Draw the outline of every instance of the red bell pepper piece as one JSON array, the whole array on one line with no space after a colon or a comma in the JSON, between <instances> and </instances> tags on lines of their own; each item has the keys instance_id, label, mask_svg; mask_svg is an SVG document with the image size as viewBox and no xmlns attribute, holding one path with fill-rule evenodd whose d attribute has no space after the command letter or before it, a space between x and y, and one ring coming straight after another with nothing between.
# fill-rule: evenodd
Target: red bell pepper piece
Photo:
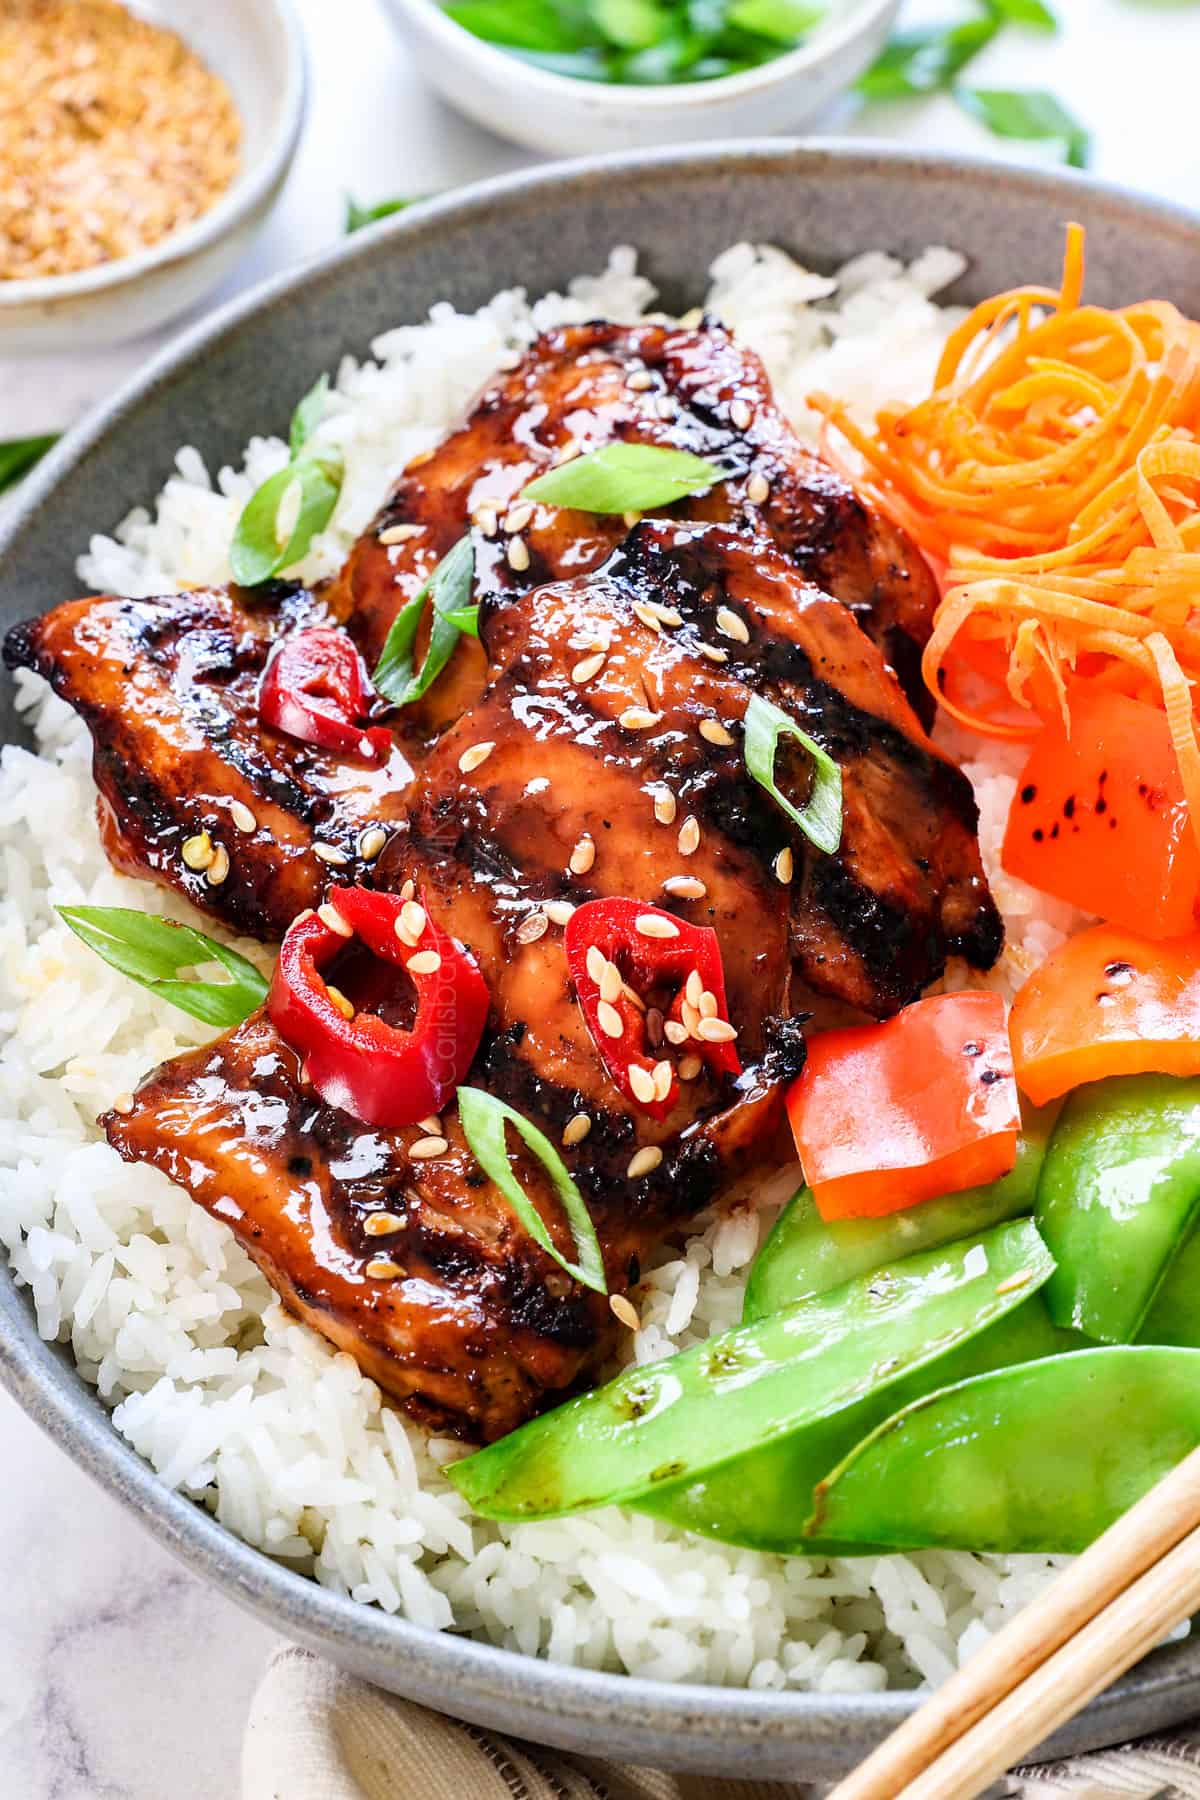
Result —
<instances>
[{"instance_id":1,"label":"red bell pepper piece","mask_svg":"<svg viewBox=\"0 0 1200 1800\"><path fill-rule=\"evenodd\" d=\"M389 1129L410 1125L442 1109L465 1077L479 1043L489 1008L488 988L473 958L462 945L437 928L422 905L359 887L332 889L328 902L375 956L406 971L417 992L416 1014L411 1030L399 1030L374 1013L361 1011L348 1019L335 1001L319 970L349 941L314 912L298 917L283 940L266 1003L268 1015L284 1040L301 1056L309 1079L323 1099L371 1125ZM402 915L410 923L419 919L420 928L403 943L396 931ZM441 960L426 968L430 952Z\"/></svg>"},{"instance_id":2,"label":"red bell pepper piece","mask_svg":"<svg viewBox=\"0 0 1200 1800\"><path fill-rule=\"evenodd\" d=\"M313 628L292 633L281 641L264 671L259 690L259 716L265 724L296 739L344 755L379 763L386 761L392 747L392 736L384 727L364 727L361 723L373 698L361 658L350 638L341 629Z\"/></svg>"},{"instance_id":3,"label":"red bell pepper piece","mask_svg":"<svg viewBox=\"0 0 1200 1800\"><path fill-rule=\"evenodd\" d=\"M697 1021L703 1022L699 1007L687 999L686 986L694 973L698 980L697 995L710 994L709 1017L729 1025L720 943L713 929L696 926L650 904L627 898L606 898L577 906L566 926L564 936L567 963L587 1025L609 1076L626 1097L656 1120L668 1116L678 1096L678 1077L672 1067L669 1088L663 1097L647 1097L656 1066L669 1056L669 1047L652 1048L647 1037L644 1012L622 991L606 1002L602 992L603 964L615 964L623 980L641 995L668 986L676 990L668 1017L687 1035L678 1047L699 1055L715 1073L736 1076L742 1072L733 1037L714 1042L696 1034ZM605 1019L621 1025L619 1036L603 1028Z\"/></svg>"},{"instance_id":4,"label":"red bell pepper piece","mask_svg":"<svg viewBox=\"0 0 1200 1800\"><path fill-rule=\"evenodd\" d=\"M1021 1120L1003 1001L997 994L961 992L915 1002L883 1024L825 1031L809 1038L805 1068L787 1095L787 1108L802 1168L823 1219L882 1216L924 1201L997 1179L1014 1167Z\"/></svg>"}]
</instances>

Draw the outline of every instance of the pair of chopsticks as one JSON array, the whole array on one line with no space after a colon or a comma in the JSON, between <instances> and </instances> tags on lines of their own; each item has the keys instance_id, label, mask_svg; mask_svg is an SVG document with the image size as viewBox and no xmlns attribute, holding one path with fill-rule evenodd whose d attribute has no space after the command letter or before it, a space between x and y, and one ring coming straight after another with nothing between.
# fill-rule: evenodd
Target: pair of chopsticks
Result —
<instances>
[{"instance_id":1,"label":"pair of chopsticks","mask_svg":"<svg viewBox=\"0 0 1200 1800\"><path fill-rule=\"evenodd\" d=\"M829 1800L972 1800L1162 1640L1167 1633L1200 1609L1200 1448L1146 1494L827 1796Z\"/></svg>"}]
</instances>

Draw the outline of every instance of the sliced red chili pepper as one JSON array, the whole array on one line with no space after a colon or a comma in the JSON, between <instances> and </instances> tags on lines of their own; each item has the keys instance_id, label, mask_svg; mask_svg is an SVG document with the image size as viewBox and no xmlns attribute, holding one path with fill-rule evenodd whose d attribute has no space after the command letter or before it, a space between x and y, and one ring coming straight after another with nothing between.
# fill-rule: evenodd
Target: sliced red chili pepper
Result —
<instances>
[{"instance_id":1,"label":"sliced red chili pepper","mask_svg":"<svg viewBox=\"0 0 1200 1800\"><path fill-rule=\"evenodd\" d=\"M267 1013L281 1036L302 1057L309 1078L322 1098L369 1124L390 1129L413 1124L443 1108L465 1076L480 1041L489 1006L488 988L474 960L463 946L437 928L420 902L409 904L396 895L335 886L328 896L333 908L375 956L406 971L416 990L416 1014L411 1030L398 1030L373 1013L360 1011L347 1019L319 971L349 940L313 912L296 920L283 940L267 1000ZM397 932L398 923L410 926L403 942Z\"/></svg>"},{"instance_id":2,"label":"sliced red chili pepper","mask_svg":"<svg viewBox=\"0 0 1200 1800\"><path fill-rule=\"evenodd\" d=\"M742 1070L732 1037L714 1042L696 1034L706 1016L729 1025L721 951L715 931L692 924L650 904L627 898L608 898L585 903L574 910L563 933L568 966L589 1029L608 1074L625 1096L656 1120L668 1116L678 1095L678 1078L672 1066L669 1088L664 1097L647 1097L656 1067L670 1052L649 1046L643 1012L623 990L615 991L615 977L605 977L605 965L612 964L639 994L669 985L677 990L669 1012L670 1019L688 1028L685 1052L699 1054L715 1073L737 1076ZM604 987L611 987L616 997L605 1000ZM605 1023L620 1026L619 1034L605 1029ZM690 980L696 999L689 999L686 990Z\"/></svg>"},{"instance_id":3,"label":"sliced red chili pepper","mask_svg":"<svg viewBox=\"0 0 1200 1800\"><path fill-rule=\"evenodd\" d=\"M313 628L292 633L283 639L265 669L259 692L259 716L264 723L301 741L343 754L378 763L386 761L392 746L391 734L383 727L364 727L360 722L367 713L372 694L359 653L346 633L333 628Z\"/></svg>"}]
</instances>

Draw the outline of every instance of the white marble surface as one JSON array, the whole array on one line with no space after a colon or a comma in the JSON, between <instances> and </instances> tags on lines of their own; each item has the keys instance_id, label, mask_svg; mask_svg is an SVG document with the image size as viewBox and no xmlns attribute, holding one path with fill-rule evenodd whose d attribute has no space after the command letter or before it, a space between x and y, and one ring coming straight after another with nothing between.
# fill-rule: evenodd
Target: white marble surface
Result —
<instances>
[{"instance_id":1,"label":"white marble surface","mask_svg":"<svg viewBox=\"0 0 1200 1800\"><path fill-rule=\"evenodd\" d=\"M234 1800L244 1714L271 1635L181 1570L0 1396L0 1800ZM394 193L417 194L521 166L532 158L457 119L421 87L374 0L300 0L309 30L315 93L304 145L283 203L231 291L322 247L338 235L346 191L366 202ZM1200 202L1200 134L1195 131L1195 75L1200 66L1200 5L1159 0L1057 0L1067 29L1055 43L1014 34L978 65L978 85L1047 86L1058 92L1095 131L1097 172L1184 201ZM63 427L145 360L152 346L140 343L93 358L0 360L0 437ZM848 107L828 122L834 132L876 131L911 141L994 151L998 147L945 101L856 113Z\"/></svg>"}]
</instances>

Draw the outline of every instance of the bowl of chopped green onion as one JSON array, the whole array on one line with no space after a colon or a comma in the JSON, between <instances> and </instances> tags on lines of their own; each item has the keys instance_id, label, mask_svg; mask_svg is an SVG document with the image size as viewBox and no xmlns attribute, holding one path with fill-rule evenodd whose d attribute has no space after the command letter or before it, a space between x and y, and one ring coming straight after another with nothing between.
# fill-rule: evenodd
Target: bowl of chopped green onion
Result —
<instances>
[{"instance_id":1,"label":"bowl of chopped green onion","mask_svg":"<svg viewBox=\"0 0 1200 1800\"><path fill-rule=\"evenodd\" d=\"M900 0L385 0L425 77L456 109L489 128L538 150L566 154L633 148L795 128L811 119L855 81L882 48Z\"/></svg>"}]
</instances>

